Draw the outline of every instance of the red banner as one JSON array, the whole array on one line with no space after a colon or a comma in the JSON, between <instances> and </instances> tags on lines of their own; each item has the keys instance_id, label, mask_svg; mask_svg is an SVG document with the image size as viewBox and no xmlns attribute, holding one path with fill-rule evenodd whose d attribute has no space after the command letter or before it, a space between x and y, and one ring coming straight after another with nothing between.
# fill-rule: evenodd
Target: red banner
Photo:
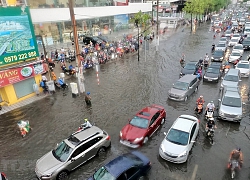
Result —
<instances>
[{"instance_id":1,"label":"red banner","mask_svg":"<svg viewBox=\"0 0 250 180\"><path fill-rule=\"evenodd\" d=\"M36 64L34 64L23 67L16 68L10 69L4 71L0 71L0 88L10 84L13 84L22 81L31 77L33 77L36 75L41 74L45 72L44 64L40 63Z\"/></svg>"}]
</instances>

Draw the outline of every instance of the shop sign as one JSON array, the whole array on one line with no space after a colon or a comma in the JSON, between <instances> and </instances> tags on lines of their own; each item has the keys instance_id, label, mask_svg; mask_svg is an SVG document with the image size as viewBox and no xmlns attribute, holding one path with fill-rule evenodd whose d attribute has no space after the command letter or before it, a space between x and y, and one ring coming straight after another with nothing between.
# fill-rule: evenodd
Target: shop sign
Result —
<instances>
[{"instance_id":1,"label":"shop sign","mask_svg":"<svg viewBox=\"0 0 250 180\"><path fill-rule=\"evenodd\" d=\"M15 63L22 61L32 60L39 56L39 54L34 31L31 19L29 7L21 6L23 7L0 7L0 67L3 66Z\"/></svg>"},{"instance_id":2,"label":"shop sign","mask_svg":"<svg viewBox=\"0 0 250 180\"><path fill-rule=\"evenodd\" d=\"M41 74L45 72L44 64L40 63L38 64L34 64L23 67L16 68L10 69L4 71L0 71L0 88L10 84L13 84L24 80L28 78L33 77L36 75Z\"/></svg>"}]
</instances>

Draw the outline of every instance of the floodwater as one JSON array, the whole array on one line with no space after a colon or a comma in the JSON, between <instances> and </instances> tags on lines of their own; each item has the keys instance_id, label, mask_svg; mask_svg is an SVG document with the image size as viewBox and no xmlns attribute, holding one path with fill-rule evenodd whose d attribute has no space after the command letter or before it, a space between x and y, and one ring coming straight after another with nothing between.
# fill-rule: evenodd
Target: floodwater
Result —
<instances>
[{"instance_id":1,"label":"floodwater","mask_svg":"<svg viewBox=\"0 0 250 180\"><path fill-rule=\"evenodd\" d=\"M167 132L176 118L182 114L194 115L195 100L202 94L207 102L213 100L218 104L220 82L216 84L205 83L201 82L198 92L192 95L187 102L175 102L167 99L167 94L173 83L178 79L180 70L179 59L183 53L186 57L186 61L197 60L211 50L212 43L219 41L212 38L213 33L209 32L209 24L202 24L195 33L190 34L190 27L181 27L178 31L168 38L164 38L160 40L159 54L155 52L154 41L150 46L150 52L146 52L146 59L144 50L140 52L141 57L139 63L135 55L104 65L100 67L99 76L100 86L97 82L95 69L85 72L85 82L86 90L91 92L92 100L92 108L86 108L83 95L73 99L70 92L60 92L29 105L0 116L0 143L1 147L0 162L0 171L4 171L8 176L10 180L35 180L35 161L52 149L58 143L77 129L80 123L86 118L108 132L111 137L112 145L106 155L93 159L70 174L70 180L85 179L91 175L95 169L117 156L132 150L119 143L119 131L136 112L145 106L155 103L164 106L167 112L167 122L152 137L146 145L138 149L151 159L152 167L148 174L147 179L152 180L205 180L209 179L220 180L230 179L230 173L226 168L230 151L237 146L241 146L244 156L244 166L236 175L235 179L244 180L250 179L249 169L250 165L250 150L249 104L248 100L249 82L248 78L243 79L241 83L241 93L244 104L244 116L241 123L233 123L222 121L217 121L217 128L215 134L215 145L210 145L204 134L205 121L203 116L199 117L201 121L199 135L194 145L187 162L179 165L168 162L159 157L158 152L160 144L164 137L163 132ZM17 131L16 122L21 119L29 120L33 130L25 138L21 138ZM249 53L245 52L243 58Z\"/></svg>"}]
</instances>

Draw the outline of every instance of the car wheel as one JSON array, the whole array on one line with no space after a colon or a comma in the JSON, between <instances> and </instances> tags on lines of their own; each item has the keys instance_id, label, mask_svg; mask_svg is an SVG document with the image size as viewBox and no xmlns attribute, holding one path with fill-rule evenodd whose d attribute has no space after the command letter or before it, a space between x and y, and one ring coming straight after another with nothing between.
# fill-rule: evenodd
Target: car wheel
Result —
<instances>
[{"instance_id":1,"label":"car wheel","mask_svg":"<svg viewBox=\"0 0 250 180\"><path fill-rule=\"evenodd\" d=\"M60 172L57 176L57 180L66 180L68 177L68 173L69 172L64 171Z\"/></svg>"},{"instance_id":2,"label":"car wheel","mask_svg":"<svg viewBox=\"0 0 250 180\"><path fill-rule=\"evenodd\" d=\"M162 118L161 123L161 125L163 125L165 121L165 118Z\"/></svg>"},{"instance_id":3,"label":"car wheel","mask_svg":"<svg viewBox=\"0 0 250 180\"><path fill-rule=\"evenodd\" d=\"M106 151L105 147L101 147L101 149L100 147L97 153L98 156L100 156L106 152Z\"/></svg>"},{"instance_id":4,"label":"car wheel","mask_svg":"<svg viewBox=\"0 0 250 180\"><path fill-rule=\"evenodd\" d=\"M186 96L184 100L186 102L188 98L188 96Z\"/></svg>"},{"instance_id":5,"label":"car wheel","mask_svg":"<svg viewBox=\"0 0 250 180\"><path fill-rule=\"evenodd\" d=\"M195 90L196 93L198 90L198 85Z\"/></svg>"},{"instance_id":6,"label":"car wheel","mask_svg":"<svg viewBox=\"0 0 250 180\"><path fill-rule=\"evenodd\" d=\"M143 144L146 144L148 141L148 137L145 137L143 141Z\"/></svg>"}]
</instances>

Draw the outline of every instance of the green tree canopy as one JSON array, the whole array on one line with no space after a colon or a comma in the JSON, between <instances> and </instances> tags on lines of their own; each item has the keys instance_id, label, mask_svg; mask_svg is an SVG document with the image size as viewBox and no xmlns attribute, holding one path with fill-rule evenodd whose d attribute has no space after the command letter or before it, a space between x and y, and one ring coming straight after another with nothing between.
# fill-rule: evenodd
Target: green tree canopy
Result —
<instances>
[{"instance_id":1,"label":"green tree canopy","mask_svg":"<svg viewBox=\"0 0 250 180\"><path fill-rule=\"evenodd\" d=\"M150 21L152 18L149 14L145 13L144 13L141 11L139 11L139 12L135 14L133 18L130 19L130 23L132 23L139 27L143 27L143 30L144 34L146 33L147 35L147 31L150 25L151 25Z\"/></svg>"}]
</instances>

